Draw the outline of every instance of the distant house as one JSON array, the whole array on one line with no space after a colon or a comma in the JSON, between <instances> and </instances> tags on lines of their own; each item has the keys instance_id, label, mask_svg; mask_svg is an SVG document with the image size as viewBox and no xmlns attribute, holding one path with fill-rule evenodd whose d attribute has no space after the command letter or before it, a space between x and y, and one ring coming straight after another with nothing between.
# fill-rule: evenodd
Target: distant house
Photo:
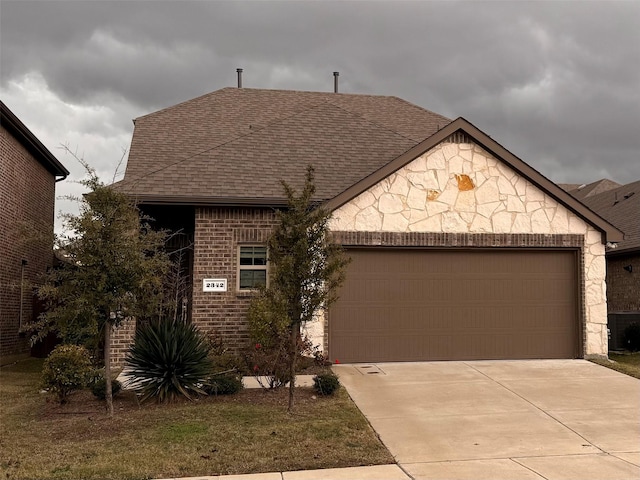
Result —
<instances>
[{"instance_id":1,"label":"distant house","mask_svg":"<svg viewBox=\"0 0 640 480\"><path fill-rule=\"evenodd\" d=\"M53 242L55 183L67 177L69 172L16 116L11 111L4 103L0 101L0 159L0 245L2 249L0 253L0 357L29 351L28 338L19 333L21 325L32 320L34 301L32 288L51 265L53 260Z\"/></svg>"},{"instance_id":2,"label":"distant house","mask_svg":"<svg viewBox=\"0 0 640 480\"><path fill-rule=\"evenodd\" d=\"M610 350L623 349L622 340L625 327L634 321L640 323L640 180L625 185L621 185L606 179L587 185L572 185L564 186L574 197L580 200L592 210L617 227L624 233L624 239L616 244L615 248L606 248L607 270L606 281L608 312L608 324L610 332Z\"/></svg>"},{"instance_id":3,"label":"distant house","mask_svg":"<svg viewBox=\"0 0 640 480\"><path fill-rule=\"evenodd\" d=\"M191 287L189 319L203 330L217 333L233 349L248 345L247 308L256 288L268 281L269 257L265 243L276 220L274 211L287 207L280 180L300 188L308 164L315 166L317 199L334 214L330 224L333 239L343 245L352 259L338 302L309 328L309 334L333 361L350 362L488 359L577 358L607 354L605 279L605 243L622 241L622 233L462 117L452 120L392 96L226 88L136 119L125 177L116 186L129 193L162 226L180 230L194 240L188 263ZM116 345L127 345L120 337Z\"/></svg>"}]
</instances>

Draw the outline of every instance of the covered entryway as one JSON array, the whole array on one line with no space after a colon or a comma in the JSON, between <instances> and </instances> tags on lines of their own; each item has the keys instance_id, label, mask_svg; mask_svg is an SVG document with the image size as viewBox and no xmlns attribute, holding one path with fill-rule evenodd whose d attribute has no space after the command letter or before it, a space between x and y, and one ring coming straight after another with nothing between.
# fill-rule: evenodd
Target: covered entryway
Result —
<instances>
[{"instance_id":1,"label":"covered entryway","mask_svg":"<svg viewBox=\"0 0 640 480\"><path fill-rule=\"evenodd\" d=\"M475 249L471 250L405 249L371 248L367 249L350 249L346 252L352 258L340 298L329 311L329 357L344 363L435 360L574 358L580 355L576 250Z\"/></svg>"}]
</instances>

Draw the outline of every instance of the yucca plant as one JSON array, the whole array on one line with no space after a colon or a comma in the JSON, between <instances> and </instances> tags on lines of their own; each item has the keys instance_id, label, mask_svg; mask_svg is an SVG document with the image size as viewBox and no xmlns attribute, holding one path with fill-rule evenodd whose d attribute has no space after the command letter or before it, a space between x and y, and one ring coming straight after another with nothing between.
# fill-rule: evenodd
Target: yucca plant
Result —
<instances>
[{"instance_id":1,"label":"yucca plant","mask_svg":"<svg viewBox=\"0 0 640 480\"><path fill-rule=\"evenodd\" d=\"M212 363L208 355L208 345L205 338L193 324L188 324L178 320L162 320L151 322L138 328L134 337L134 341L126 356L126 370L131 379L126 383L139 392L143 401L152 398L159 402L172 401L181 396L191 399L195 395L206 395L201 386L212 373Z\"/></svg>"}]
</instances>

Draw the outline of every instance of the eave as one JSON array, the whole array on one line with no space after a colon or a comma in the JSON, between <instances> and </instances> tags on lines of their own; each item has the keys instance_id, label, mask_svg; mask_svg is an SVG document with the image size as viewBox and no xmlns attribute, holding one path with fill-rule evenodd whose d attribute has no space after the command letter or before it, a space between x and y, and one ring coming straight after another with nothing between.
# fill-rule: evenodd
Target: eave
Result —
<instances>
[{"instance_id":1,"label":"eave","mask_svg":"<svg viewBox=\"0 0 640 480\"><path fill-rule=\"evenodd\" d=\"M1 124L15 138L49 171L56 177L63 177L56 180L57 181L62 180L67 177L70 173L37 138L11 110L0 100Z\"/></svg>"},{"instance_id":2,"label":"eave","mask_svg":"<svg viewBox=\"0 0 640 480\"><path fill-rule=\"evenodd\" d=\"M209 206L216 207L249 207L264 208L266 207L277 208L287 207L287 200L280 198L254 198L246 197L242 198L226 197L195 197L171 195L149 195L143 194L141 195L131 195L135 202L139 204L150 205L169 205L188 206L205 207Z\"/></svg>"}]
</instances>

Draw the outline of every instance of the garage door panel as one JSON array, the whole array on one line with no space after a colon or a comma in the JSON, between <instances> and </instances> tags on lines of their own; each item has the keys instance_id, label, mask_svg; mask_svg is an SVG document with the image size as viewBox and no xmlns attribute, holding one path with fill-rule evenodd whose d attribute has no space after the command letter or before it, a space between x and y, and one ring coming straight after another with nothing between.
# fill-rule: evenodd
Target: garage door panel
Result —
<instances>
[{"instance_id":1,"label":"garage door panel","mask_svg":"<svg viewBox=\"0 0 640 480\"><path fill-rule=\"evenodd\" d=\"M448 251L392 250L349 250L352 260L338 301L331 309L329 317L329 347L331 356L343 362L521 358L570 358L576 355L577 322L575 256L571 251Z\"/></svg>"}]
</instances>

